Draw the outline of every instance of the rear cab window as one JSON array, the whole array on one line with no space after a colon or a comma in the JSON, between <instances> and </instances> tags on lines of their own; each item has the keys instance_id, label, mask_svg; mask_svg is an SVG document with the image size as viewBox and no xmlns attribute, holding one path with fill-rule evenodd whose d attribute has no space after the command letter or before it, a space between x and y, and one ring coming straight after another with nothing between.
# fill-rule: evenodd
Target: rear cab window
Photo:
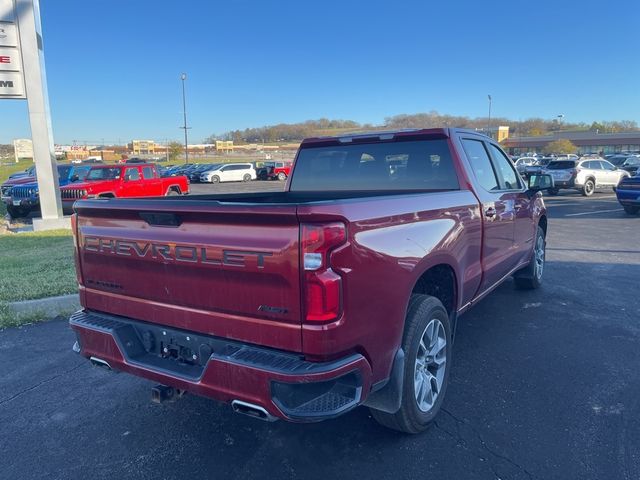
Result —
<instances>
[{"instance_id":1,"label":"rear cab window","mask_svg":"<svg viewBox=\"0 0 640 480\"><path fill-rule=\"evenodd\" d=\"M442 139L419 140L350 144L331 146L309 146L300 149L291 180L290 191L298 192L313 191L422 191L459 190L459 183L447 140Z\"/></svg>"},{"instance_id":2,"label":"rear cab window","mask_svg":"<svg viewBox=\"0 0 640 480\"><path fill-rule=\"evenodd\" d=\"M552 170L560 170L571 169L575 168L576 164L576 162L571 160L564 160L562 161L553 161L548 164L546 168Z\"/></svg>"}]
</instances>

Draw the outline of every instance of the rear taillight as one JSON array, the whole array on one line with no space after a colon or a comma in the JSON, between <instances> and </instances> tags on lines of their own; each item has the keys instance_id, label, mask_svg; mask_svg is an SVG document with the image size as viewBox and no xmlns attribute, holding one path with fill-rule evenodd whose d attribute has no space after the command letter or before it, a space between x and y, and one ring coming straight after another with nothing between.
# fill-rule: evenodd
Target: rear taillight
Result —
<instances>
[{"instance_id":1,"label":"rear taillight","mask_svg":"<svg viewBox=\"0 0 640 480\"><path fill-rule=\"evenodd\" d=\"M71 228L73 236L74 246L74 259L78 284L82 286L82 279L80 257L80 238L78 230L77 219L78 215L77 213L73 213L70 218L71 222Z\"/></svg>"},{"instance_id":2,"label":"rear taillight","mask_svg":"<svg viewBox=\"0 0 640 480\"><path fill-rule=\"evenodd\" d=\"M301 250L303 270L305 298L305 319L309 322L329 322L337 319L342 314L342 278L332 270L330 262L331 252L346 242L346 226L342 223L336 222L321 224L302 224L301 229Z\"/></svg>"}]
</instances>

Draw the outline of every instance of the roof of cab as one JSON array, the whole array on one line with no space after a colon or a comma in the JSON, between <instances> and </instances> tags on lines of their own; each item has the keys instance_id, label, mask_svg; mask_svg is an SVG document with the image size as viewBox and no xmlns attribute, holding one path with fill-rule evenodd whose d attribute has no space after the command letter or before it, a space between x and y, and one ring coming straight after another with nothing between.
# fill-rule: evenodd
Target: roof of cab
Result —
<instances>
[{"instance_id":1,"label":"roof of cab","mask_svg":"<svg viewBox=\"0 0 640 480\"><path fill-rule=\"evenodd\" d=\"M357 143L367 143L379 141L392 141L398 139L417 139L430 137L433 138L448 138L454 133L458 134L473 135L489 138L484 134L474 130L458 128L431 128L429 129L405 129L381 131L358 132L343 134L335 136L309 137L305 139L301 142L301 146L320 145L331 145Z\"/></svg>"}]
</instances>

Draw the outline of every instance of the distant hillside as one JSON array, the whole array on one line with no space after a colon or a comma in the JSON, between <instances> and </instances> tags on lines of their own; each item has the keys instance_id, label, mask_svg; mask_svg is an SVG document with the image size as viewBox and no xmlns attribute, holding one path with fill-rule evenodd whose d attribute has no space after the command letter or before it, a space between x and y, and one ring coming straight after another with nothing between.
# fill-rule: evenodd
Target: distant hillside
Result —
<instances>
[{"instance_id":1,"label":"distant hillside","mask_svg":"<svg viewBox=\"0 0 640 480\"><path fill-rule=\"evenodd\" d=\"M386 118L383 125L362 124L351 120L336 120L322 119L290 124L279 124L226 132L220 135L213 135L206 139L204 143L210 143L216 139L233 140L236 144L249 143L263 143L296 142L308 137L334 135L358 131L416 128L457 127L475 129L487 129L488 117L474 118L442 114L433 111L428 113L402 114ZM539 118L532 118L521 121L511 120L506 117L491 118L491 126L504 125L510 126L510 136L538 136L561 130L590 130L609 133L635 131L639 130L637 122L629 120L613 121L604 121L588 123L569 123Z\"/></svg>"}]
</instances>

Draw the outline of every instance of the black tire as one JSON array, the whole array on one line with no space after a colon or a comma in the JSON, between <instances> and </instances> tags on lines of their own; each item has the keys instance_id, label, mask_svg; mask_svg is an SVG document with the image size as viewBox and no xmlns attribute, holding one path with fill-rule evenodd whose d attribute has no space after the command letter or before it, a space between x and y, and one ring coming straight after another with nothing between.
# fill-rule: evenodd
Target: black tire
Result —
<instances>
[{"instance_id":1,"label":"black tire","mask_svg":"<svg viewBox=\"0 0 640 480\"><path fill-rule=\"evenodd\" d=\"M287 175L283 172L279 172L281 173L278 173L277 178L279 181L285 181L287 179Z\"/></svg>"},{"instance_id":2,"label":"black tire","mask_svg":"<svg viewBox=\"0 0 640 480\"><path fill-rule=\"evenodd\" d=\"M19 207L12 205L7 205L7 211L11 219L13 219L25 217L30 213L30 209L23 207Z\"/></svg>"},{"instance_id":3,"label":"black tire","mask_svg":"<svg viewBox=\"0 0 640 480\"><path fill-rule=\"evenodd\" d=\"M546 240L544 230L538 225L534 245L529 265L520 270L514 274L514 279L516 288L525 290L538 289L542 284L542 278L546 261ZM540 265L539 258L540 253L538 251L539 243L540 241L542 249L541 258L541 263Z\"/></svg>"},{"instance_id":4,"label":"black tire","mask_svg":"<svg viewBox=\"0 0 640 480\"><path fill-rule=\"evenodd\" d=\"M388 428L407 433L415 434L425 431L431 424L439 412L446 392L452 357L451 328L448 315L440 300L428 295L412 294L408 307L402 343L402 347L405 353L405 358L401 407L397 412L392 414L373 409L370 409L375 421ZM415 381L417 369L416 361L422 337L432 320L438 320L444 329L444 337L446 341L444 348L444 368L441 386L431 408L427 411L420 410L415 391Z\"/></svg>"},{"instance_id":5,"label":"black tire","mask_svg":"<svg viewBox=\"0 0 640 480\"><path fill-rule=\"evenodd\" d=\"M588 197L589 197L594 194L595 188L595 182L591 179L587 179L584 184L582 190L582 195Z\"/></svg>"},{"instance_id":6,"label":"black tire","mask_svg":"<svg viewBox=\"0 0 640 480\"><path fill-rule=\"evenodd\" d=\"M176 196L180 195L180 192L173 188L172 188L167 191L166 196Z\"/></svg>"},{"instance_id":7,"label":"black tire","mask_svg":"<svg viewBox=\"0 0 640 480\"><path fill-rule=\"evenodd\" d=\"M624 205L623 207L625 212L630 215L634 215L640 212L640 207L636 206L628 205Z\"/></svg>"},{"instance_id":8,"label":"black tire","mask_svg":"<svg viewBox=\"0 0 640 480\"><path fill-rule=\"evenodd\" d=\"M245 174L243 177L242 181L245 182L247 182L251 181L251 175L249 174Z\"/></svg>"},{"instance_id":9,"label":"black tire","mask_svg":"<svg viewBox=\"0 0 640 480\"><path fill-rule=\"evenodd\" d=\"M220 181L220 177L216 175L213 175L211 179L211 183L219 183Z\"/></svg>"},{"instance_id":10,"label":"black tire","mask_svg":"<svg viewBox=\"0 0 640 480\"><path fill-rule=\"evenodd\" d=\"M552 188L548 190L548 194L554 196L559 194L560 189L558 188Z\"/></svg>"}]
</instances>

